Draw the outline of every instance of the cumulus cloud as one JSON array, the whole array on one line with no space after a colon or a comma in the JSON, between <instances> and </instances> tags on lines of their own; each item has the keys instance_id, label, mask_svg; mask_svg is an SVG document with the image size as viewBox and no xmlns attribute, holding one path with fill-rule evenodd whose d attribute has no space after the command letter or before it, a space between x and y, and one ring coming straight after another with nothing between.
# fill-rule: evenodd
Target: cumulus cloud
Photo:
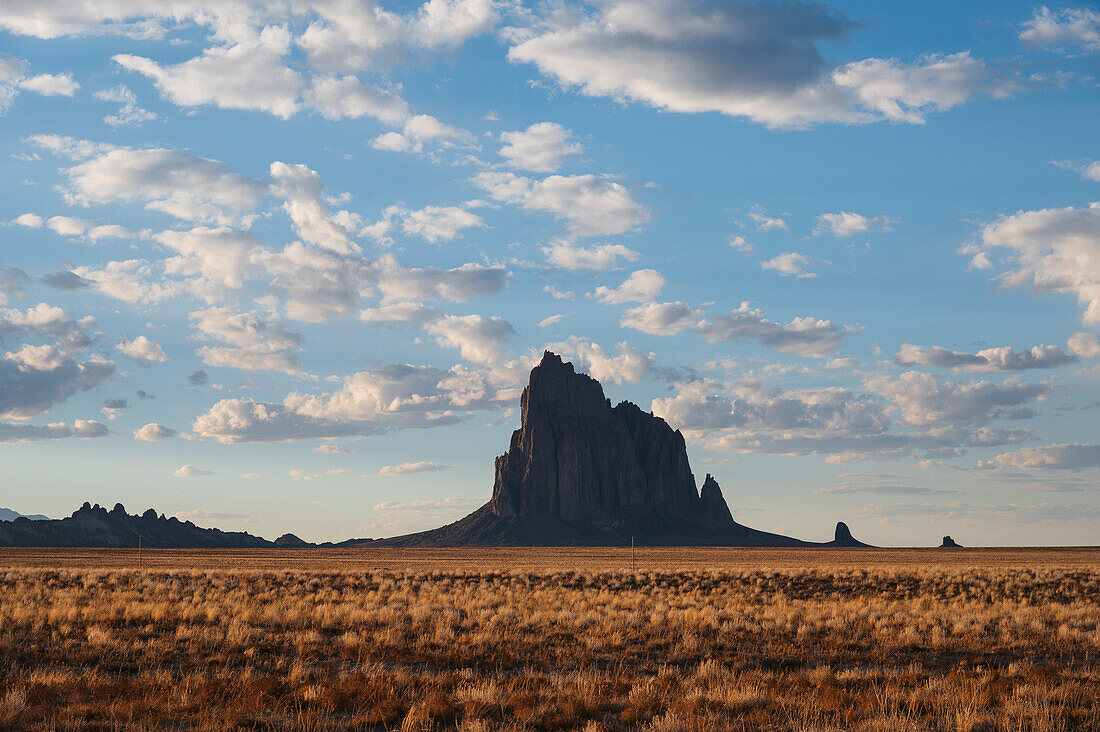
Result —
<instances>
[{"instance_id":1,"label":"cumulus cloud","mask_svg":"<svg viewBox=\"0 0 1100 732\"><path fill-rule=\"evenodd\" d=\"M153 422L145 425L139 428L133 432L134 439L139 441L148 442L155 442L176 436L178 434L176 430L171 429L161 424Z\"/></svg>"},{"instance_id":2,"label":"cumulus cloud","mask_svg":"<svg viewBox=\"0 0 1100 732\"><path fill-rule=\"evenodd\" d=\"M96 92L94 98L101 101L118 103L119 107L115 113L104 116L102 120L112 127L131 126L140 126L142 123L159 119L158 115L139 106L136 95L125 85L120 85Z\"/></svg>"},{"instance_id":3,"label":"cumulus cloud","mask_svg":"<svg viewBox=\"0 0 1100 732\"><path fill-rule=\"evenodd\" d=\"M114 363L97 356L80 363L53 345L25 345L18 351L6 353L0 360L0 418L13 419L27 419L38 415L79 392L96 388L115 372Z\"/></svg>"},{"instance_id":4,"label":"cumulus cloud","mask_svg":"<svg viewBox=\"0 0 1100 732\"><path fill-rule=\"evenodd\" d=\"M938 379L927 373L910 371L899 375L881 375L868 378L864 384L871 390L887 399L900 413L904 422L910 425L922 426L952 423L960 424L981 423L1003 414L1010 408L1047 399L1054 390L1048 383L1025 383L1013 377L998 385L988 381L964 382L952 382Z\"/></svg>"},{"instance_id":5,"label":"cumulus cloud","mask_svg":"<svg viewBox=\"0 0 1100 732\"><path fill-rule=\"evenodd\" d=\"M264 269L275 276L270 285L273 291L286 297L284 307L286 316L294 320L310 322L321 322L354 312L367 276L366 265L362 260L310 247L297 241L288 245L280 252L262 252L258 259Z\"/></svg>"},{"instance_id":6,"label":"cumulus cloud","mask_svg":"<svg viewBox=\"0 0 1100 732\"><path fill-rule=\"evenodd\" d=\"M445 207L435 206L428 206L418 210L404 211L400 214L403 218L402 229L406 234L418 236L432 243L453 239L459 236L464 229L485 227L485 223L479 216L463 208L450 206Z\"/></svg>"},{"instance_id":7,"label":"cumulus cloud","mask_svg":"<svg viewBox=\"0 0 1100 732\"><path fill-rule=\"evenodd\" d=\"M208 476L215 474L211 471L200 469L188 464L185 464L172 473L173 477L182 478L187 478Z\"/></svg>"},{"instance_id":8,"label":"cumulus cloud","mask_svg":"<svg viewBox=\"0 0 1100 732\"><path fill-rule=\"evenodd\" d=\"M273 370L296 375L303 371L296 353L303 340L299 334L288 331L279 323L270 321L253 312L238 312L226 307L214 307L190 313L189 317L198 337L219 342L224 345L217 346L203 345L196 351L205 364L210 366L234 368L249 371Z\"/></svg>"},{"instance_id":9,"label":"cumulus cloud","mask_svg":"<svg viewBox=\"0 0 1100 732\"><path fill-rule=\"evenodd\" d=\"M597 287L594 294L597 299L606 304L620 304L630 302L643 302L652 300L659 294L665 283L665 277L655 270L647 269L634 271L625 281L616 288L611 288L604 286Z\"/></svg>"},{"instance_id":10,"label":"cumulus cloud","mask_svg":"<svg viewBox=\"0 0 1100 732\"><path fill-rule=\"evenodd\" d=\"M1070 353L1083 358L1090 359L1100 357L1100 344L1098 344L1096 335L1091 333L1077 333L1068 338L1067 347Z\"/></svg>"},{"instance_id":11,"label":"cumulus cloud","mask_svg":"<svg viewBox=\"0 0 1100 732\"><path fill-rule=\"evenodd\" d=\"M568 158L581 156L583 150L581 144L572 140L572 132L555 122L540 122L532 125L522 131L506 131L501 133L500 138L503 144L498 153L513 167L536 172L548 173L557 171Z\"/></svg>"},{"instance_id":12,"label":"cumulus cloud","mask_svg":"<svg viewBox=\"0 0 1100 732\"><path fill-rule=\"evenodd\" d=\"M520 176L506 172L485 171L472 178L474 184L486 191L493 199L518 206L528 211L546 213L565 221L570 231L578 236L593 236L618 234L638 228L650 219L650 212L634 200L629 190L621 184L607 178L589 174L574 176L551 175L540 180Z\"/></svg>"},{"instance_id":13,"label":"cumulus cloud","mask_svg":"<svg viewBox=\"0 0 1100 732\"><path fill-rule=\"evenodd\" d=\"M799 317L786 324L775 322L764 317L762 311L752 308L748 302L742 302L737 310L708 319L704 316L704 308L693 308L681 302L650 303L627 310L621 321L622 325L650 334L669 336L691 331L711 342L726 340L754 340L773 350L804 356L826 356L836 351L847 336L860 330L854 327L837 325L829 321L806 317Z\"/></svg>"},{"instance_id":14,"label":"cumulus cloud","mask_svg":"<svg viewBox=\"0 0 1100 732\"><path fill-rule=\"evenodd\" d=\"M1046 7L1040 7L1032 18L1024 23L1019 39L1030 46L1042 48L1053 48L1066 50L1077 48L1088 51L1100 50L1100 12L1090 8L1066 8L1053 11Z\"/></svg>"},{"instance_id":15,"label":"cumulus cloud","mask_svg":"<svg viewBox=\"0 0 1100 732\"><path fill-rule=\"evenodd\" d=\"M0 305L4 305L8 303L9 298L21 298L24 294L24 285L29 281L29 277L22 269L0 265Z\"/></svg>"},{"instance_id":16,"label":"cumulus cloud","mask_svg":"<svg viewBox=\"0 0 1100 732\"><path fill-rule=\"evenodd\" d=\"M1084 208L1039 209L1005 216L983 227L979 242L962 247L961 253L973 255L972 266L979 268L992 267L991 259L997 252L1005 252L1009 269L999 278L1005 287L1033 286L1036 291L1075 294L1084 308L1083 321L1087 323L1100 322L1100 202L1095 202Z\"/></svg>"},{"instance_id":17,"label":"cumulus cloud","mask_svg":"<svg viewBox=\"0 0 1100 732\"><path fill-rule=\"evenodd\" d=\"M318 110L324 118L331 120L372 117L389 124L401 124L409 115L409 106L397 93L366 85L354 76L319 76L314 78L304 98L306 103Z\"/></svg>"},{"instance_id":18,"label":"cumulus cloud","mask_svg":"<svg viewBox=\"0 0 1100 732\"><path fill-rule=\"evenodd\" d=\"M262 244L254 235L227 227L204 227L200 226L185 230L167 230L156 235L154 239L179 255L164 260L165 273L192 279L190 289L194 295L209 301L238 291L256 269L255 262L262 249Z\"/></svg>"},{"instance_id":19,"label":"cumulus cloud","mask_svg":"<svg viewBox=\"0 0 1100 732\"><path fill-rule=\"evenodd\" d=\"M143 364L148 365L155 363L162 363L168 360L163 348L157 343L142 335L132 339L124 337L116 347L119 352Z\"/></svg>"},{"instance_id":20,"label":"cumulus cloud","mask_svg":"<svg viewBox=\"0 0 1100 732\"><path fill-rule=\"evenodd\" d=\"M1045 369L1075 363L1079 360L1073 350L1073 338L1070 344L1071 355L1063 352L1060 347L1051 345L1037 346L1018 352L1009 347L987 348L974 353L954 351L937 346L931 347L903 344L894 358L898 365L907 367L917 365L981 372L1012 372L1033 369Z\"/></svg>"},{"instance_id":21,"label":"cumulus cloud","mask_svg":"<svg viewBox=\"0 0 1100 732\"><path fill-rule=\"evenodd\" d=\"M377 477L392 477L404 475L438 471L446 469L449 466L441 465L428 461L418 461L416 462L408 462L400 464L383 466L377 473ZM379 510L376 505L375 510Z\"/></svg>"},{"instance_id":22,"label":"cumulus cloud","mask_svg":"<svg viewBox=\"0 0 1100 732\"><path fill-rule=\"evenodd\" d=\"M637 383L650 372L654 354L641 351L624 342L618 343L616 347L617 355L612 355L597 344L573 335L568 341L549 344L546 348L555 352L574 364L578 371L587 373L603 384Z\"/></svg>"},{"instance_id":23,"label":"cumulus cloud","mask_svg":"<svg viewBox=\"0 0 1100 732\"><path fill-rule=\"evenodd\" d=\"M966 448L1017 443L1033 437L1028 430L1004 430L987 427L936 426L917 431L895 429L890 413L891 404L875 394L860 394L840 387L788 390L770 389L751 381L730 387L709 379L677 383L674 397L654 399L651 406L653 412L690 436L707 437L706 449L747 453L799 456L822 455L830 463L844 463L859 460L900 460L916 452L949 449L962 451Z\"/></svg>"},{"instance_id":24,"label":"cumulus cloud","mask_svg":"<svg viewBox=\"0 0 1100 732\"><path fill-rule=\"evenodd\" d=\"M82 266L74 268L70 274L77 279L67 278L65 282L79 285L79 289L89 286L110 297L130 303L142 302L147 303L158 302L184 293L186 288L177 282L164 281L155 274L153 265L146 260L131 260L109 261L99 266Z\"/></svg>"},{"instance_id":25,"label":"cumulus cloud","mask_svg":"<svg viewBox=\"0 0 1100 732\"><path fill-rule=\"evenodd\" d=\"M438 309L413 302L393 304L365 310L360 313L360 318L363 322L387 325L413 324L422 328L428 333L434 335L441 346L458 348L463 358L471 362L486 364L498 361L500 350L516 333L511 323L498 317L485 317L477 314L461 316L447 315Z\"/></svg>"},{"instance_id":26,"label":"cumulus cloud","mask_svg":"<svg viewBox=\"0 0 1100 732\"><path fill-rule=\"evenodd\" d=\"M91 345L92 340L85 330L95 326L96 320L90 316L73 319L61 308L42 303L22 310L11 308L0 309L0 338L18 338L35 337L55 340L64 351L74 351L84 349Z\"/></svg>"},{"instance_id":27,"label":"cumulus cloud","mask_svg":"<svg viewBox=\"0 0 1100 732\"><path fill-rule=\"evenodd\" d=\"M0 443L18 443L71 438L93 438L107 436L110 432L104 424L91 420L81 420L77 419L71 425L63 422L50 423L43 426L32 425L23 423L10 423L0 422Z\"/></svg>"},{"instance_id":28,"label":"cumulus cloud","mask_svg":"<svg viewBox=\"0 0 1100 732\"><path fill-rule=\"evenodd\" d=\"M243 215L255 208L265 188L264 184L229 171L221 162L160 148L146 149L117 148L95 155L64 171L70 181L64 195L70 203L82 205L144 201L147 209L160 211L180 219L229 226L242 220Z\"/></svg>"},{"instance_id":29,"label":"cumulus cloud","mask_svg":"<svg viewBox=\"0 0 1100 732\"><path fill-rule=\"evenodd\" d=\"M448 125L430 115L420 114L408 118L404 123L402 132L393 131L382 134L371 141L371 145L374 149L392 152L424 153L426 143L442 149L465 145L470 146L475 144L476 138L468 131Z\"/></svg>"},{"instance_id":30,"label":"cumulus cloud","mask_svg":"<svg viewBox=\"0 0 1100 732\"><path fill-rule=\"evenodd\" d=\"M457 423L467 413L500 407L502 396L513 397L512 390L502 391L489 376L458 365L446 371L434 367L403 364L359 372L345 378L341 387L329 393L315 394L290 393L281 404L238 399L221 400L193 422L192 431L199 437L215 439L227 444L245 442L275 442L372 434L390 429L439 426Z\"/></svg>"},{"instance_id":31,"label":"cumulus cloud","mask_svg":"<svg viewBox=\"0 0 1100 732\"><path fill-rule=\"evenodd\" d=\"M1023 470L1078 470L1090 468L1100 468L1100 445L1074 443L1072 444L1053 444L1037 447L1029 447L998 455L987 461L979 461L979 467L990 468L1011 468Z\"/></svg>"},{"instance_id":32,"label":"cumulus cloud","mask_svg":"<svg viewBox=\"0 0 1100 732\"><path fill-rule=\"evenodd\" d=\"M324 444L316 447L313 451L323 454L335 455L336 454L351 454L351 450L338 445L330 444Z\"/></svg>"},{"instance_id":33,"label":"cumulus cloud","mask_svg":"<svg viewBox=\"0 0 1100 732\"><path fill-rule=\"evenodd\" d=\"M688 113L717 111L772 126L802 126L819 122L865 123L884 120L920 123L929 112L952 108L981 93L1003 95L1011 86L983 62L965 53L924 56L909 64L898 59L871 58L835 67L826 62L817 45L844 40L853 23L826 5L788 2L773 3L664 0L609 0L591 8L573 6L568 10L549 11L531 27L509 29L504 36L511 44L508 55L510 61L532 64L563 87L591 96L640 102L660 109Z\"/></svg>"},{"instance_id":34,"label":"cumulus cloud","mask_svg":"<svg viewBox=\"0 0 1100 732\"><path fill-rule=\"evenodd\" d=\"M292 38L287 29L269 25L254 36L232 44L207 48L201 55L178 64L163 66L148 58L127 54L114 55L113 60L125 69L139 73L149 78L165 98L180 106L190 107L211 104L222 108L264 111L285 119L294 114L299 108L298 98L304 83L300 74L286 67L281 60L291 49Z\"/></svg>"},{"instance_id":35,"label":"cumulus cloud","mask_svg":"<svg viewBox=\"0 0 1100 732\"><path fill-rule=\"evenodd\" d=\"M292 165L276 161L271 164L270 171L273 180L272 193L284 200L284 208L288 213L299 236L307 243L342 254L358 251L359 247L349 240L349 232L334 219L322 198L323 187L318 173L302 164Z\"/></svg>"},{"instance_id":36,"label":"cumulus cloud","mask_svg":"<svg viewBox=\"0 0 1100 732\"><path fill-rule=\"evenodd\" d=\"M870 231L889 231L891 226L895 221L887 216L867 217L860 214L842 211L838 213L828 213L818 216L813 234L817 236L828 232L837 237L845 237Z\"/></svg>"},{"instance_id":37,"label":"cumulus cloud","mask_svg":"<svg viewBox=\"0 0 1100 732\"><path fill-rule=\"evenodd\" d=\"M444 270L433 268L409 268L401 265L393 255L384 255L373 263L370 273L371 280L376 283L384 301L443 300L453 302L464 302L474 297L494 294L503 290L507 282L507 272L503 266L468 263L458 267Z\"/></svg>"},{"instance_id":38,"label":"cumulus cloud","mask_svg":"<svg viewBox=\"0 0 1100 732\"><path fill-rule=\"evenodd\" d=\"M759 231L777 230L788 230L787 222L782 218L769 216L762 205L756 204L751 207L748 213L748 217L753 221Z\"/></svg>"},{"instance_id":39,"label":"cumulus cloud","mask_svg":"<svg viewBox=\"0 0 1100 732\"><path fill-rule=\"evenodd\" d=\"M30 66L25 60L7 56L0 56L0 114L5 113L21 91L27 91L44 96L61 96L72 97L80 86L69 73L29 75Z\"/></svg>"},{"instance_id":40,"label":"cumulus cloud","mask_svg":"<svg viewBox=\"0 0 1100 732\"><path fill-rule=\"evenodd\" d=\"M588 247L576 246L570 242L558 241L542 249L551 265L568 270L581 270L602 271L615 268L620 265L620 260L635 261L639 256L637 252L621 244L607 244Z\"/></svg>"},{"instance_id":41,"label":"cumulus cloud","mask_svg":"<svg viewBox=\"0 0 1100 732\"><path fill-rule=\"evenodd\" d=\"M811 272L806 269L814 266L818 263L816 259L801 253L791 252L785 252L761 263L761 269L776 271L783 276L794 276L801 280L816 279L818 274Z\"/></svg>"}]
</instances>

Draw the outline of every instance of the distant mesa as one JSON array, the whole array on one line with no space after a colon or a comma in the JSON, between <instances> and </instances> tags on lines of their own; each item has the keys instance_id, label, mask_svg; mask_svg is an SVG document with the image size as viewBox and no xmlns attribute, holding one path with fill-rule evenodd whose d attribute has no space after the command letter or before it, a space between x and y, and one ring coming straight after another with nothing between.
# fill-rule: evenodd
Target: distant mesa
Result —
<instances>
[{"instance_id":1,"label":"distant mesa","mask_svg":"<svg viewBox=\"0 0 1100 732\"><path fill-rule=\"evenodd\" d=\"M942 539L941 544L939 548L962 548L962 546L955 542L950 535L945 535Z\"/></svg>"},{"instance_id":2,"label":"distant mesa","mask_svg":"<svg viewBox=\"0 0 1100 732\"><path fill-rule=\"evenodd\" d=\"M0 522L9 522L21 518L33 521L43 521L50 520L48 516L37 514L25 515L8 508L0 507Z\"/></svg>"},{"instance_id":3,"label":"distant mesa","mask_svg":"<svg viewBox=\"0 0 1100 732\"><path fill-rule=\"evenodd\" d=\"M32 521L21 519L8 523L0 523L0 546L103 547L137 547L140 535L142 546L149 548L256 548L273 546L273 542L242 532L229 532L198 527L189 521L183 522L174 517L167 518L150 508L140 516L127 514L122 504L116 504L112 510L86 502L69 517L58 520Z\"/></svg>"},{"instance_id":4,"label":"distant mesa","mask_svg":"<svg viewBox=\"0 0 1100 732\"><path fill-rule=\"evenodd\" d=\"M613 407L596 379L575 372L573 366L548 350L530 375L530 382L521 395L521 426L513 433L509 450L495 460L495 484L490 501L464 519L438 529L372 542L379 546L590 546L667 545L771 547L862 547L843 522L838 524L833 542L814 543L754 529L735 522L716 480L708 473L699 491L689 465L684 437L663 420L625 401Z\"/></svg>"}]
</instances>

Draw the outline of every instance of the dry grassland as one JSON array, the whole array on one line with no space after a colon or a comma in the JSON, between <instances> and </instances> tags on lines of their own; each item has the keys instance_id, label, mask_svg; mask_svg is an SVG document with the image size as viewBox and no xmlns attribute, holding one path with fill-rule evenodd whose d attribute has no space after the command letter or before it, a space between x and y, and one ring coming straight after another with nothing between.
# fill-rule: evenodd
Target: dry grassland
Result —
<instances>
[{"instance_id":1,"label":"dry grassland","mask_svg":"<svg viewBox=\"0 0 1100 732\"><path fill-rule=\"evenodd\" d=\"M146 552L140 571L133 552L77 550L0 550L0 727L7 729L294 729L878 730L1100 730L1100 550L642 550L632 573L629 550L367 550Z\"/></svg>"}]
</instances>

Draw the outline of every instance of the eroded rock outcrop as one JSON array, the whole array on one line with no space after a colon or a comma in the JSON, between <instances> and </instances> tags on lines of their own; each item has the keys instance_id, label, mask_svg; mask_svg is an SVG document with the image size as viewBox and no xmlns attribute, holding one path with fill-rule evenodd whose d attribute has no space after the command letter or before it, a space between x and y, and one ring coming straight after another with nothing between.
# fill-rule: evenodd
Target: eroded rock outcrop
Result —
<instances>
[{"instance_id":1,"label":"eroded rock outcrop","mask_svg":"<svg viewBox=\"0 0 1100 732\"><path fill-rule=\"evenodd\" d=\"M749 528L735 522L716 480L708 474L699 491L689 464L684 437L661 419L624 400L613 408L598 381L578 372L554 353L546 352L521 396L521 426L513 433L508 451L496 459L493 495L486 505L460 521L436 530L374 542L383 546L541 545L627 545L633 540L644 545L809 546L809 542ZM842 538L838 528L837 539L826 546L863 546L845 528Z\"/></svg>"},{"instance_id":2,"label":"eroded rock outcrop","mask_svg":"<svg viewBox=\"0 0 1100 732\"><path fill-rule=\"evenodd\" d=\"M945 535L942 539L941 544L939 548L962 548L961 545L957 544L950 535Z\"/></svg>"}]
</instances>

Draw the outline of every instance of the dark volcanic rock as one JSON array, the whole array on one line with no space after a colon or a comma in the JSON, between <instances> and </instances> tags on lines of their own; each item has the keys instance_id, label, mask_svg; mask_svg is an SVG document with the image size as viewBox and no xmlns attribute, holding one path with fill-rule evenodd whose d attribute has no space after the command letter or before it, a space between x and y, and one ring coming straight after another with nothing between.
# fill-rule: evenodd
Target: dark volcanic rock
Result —
<instances>
[{"instance_id":1,"label":"dark volcanic rock","mask_svg":"<svg viewBox=\"0 0 1100 732\"><path fill-rule=\"evenodd\" d=\"M137 547L139 535L145 548L246 548L275 546L272 542L243 532L227 532L199 527L190 522L181 522L176 517L166 518L150 508L140 516L127 514L123 506L118 504L109 512L104 508L86 503L69 517L58 520L31 521L22 517L10 523L0 523L0 546L17 547Z\"/></svg>"},{"instance_id":2,"label":"dark volcanic rock","mask_svg":"<svg viewBox=\"0 0 1100 732\"><path fill-rule=\"evenodd\" d=\"M869 547L870 545L859 541L853 537L846 523L842 522L838 522L835 528L834 541L826 543L828 546L841 547Z\"/></svg>"},{"instance_id":3,"label":"dark volcanic rock","mask_svg":"<svg viewBox=\"0 0 1100 732\"><path fill-rule=\"evenodd\" d=\"M942 538L940 548L963 548L954 541L950 535L947 535Z\"/></svg>"},{"instance_id":4,"label":"dark volcanic rock","mask_svg":"<svg viewBox=\"0 0 1100 732\"><path fill-rule=\"evenodd\" d=\"M633 540L642 545L805 546L812 545L794 538L759 531L740 525L733 518L716 481L708 474L700 493L696 488L683 436L663 420L626 401L612 407L598 381L578 372L554 353L546 352L521 396L521 426L513 433L509 450L495 461L495 482L491 501L464 519L436 530L373 542L380 546L601 545L628 545ZM863 546L848 534L845 546Z\"/></svg>"},{"instance_id":5,"label":"dark volcanic rock","mask_svg":"<svg viewBox=\"0 0 1100 732\"><path fill-rule=\"evenodd\" d=\"M282 548L303 548L313 546L292 533L288 533L279 537L273 542L274 546Z\"/></svg>"}]
</instances>

